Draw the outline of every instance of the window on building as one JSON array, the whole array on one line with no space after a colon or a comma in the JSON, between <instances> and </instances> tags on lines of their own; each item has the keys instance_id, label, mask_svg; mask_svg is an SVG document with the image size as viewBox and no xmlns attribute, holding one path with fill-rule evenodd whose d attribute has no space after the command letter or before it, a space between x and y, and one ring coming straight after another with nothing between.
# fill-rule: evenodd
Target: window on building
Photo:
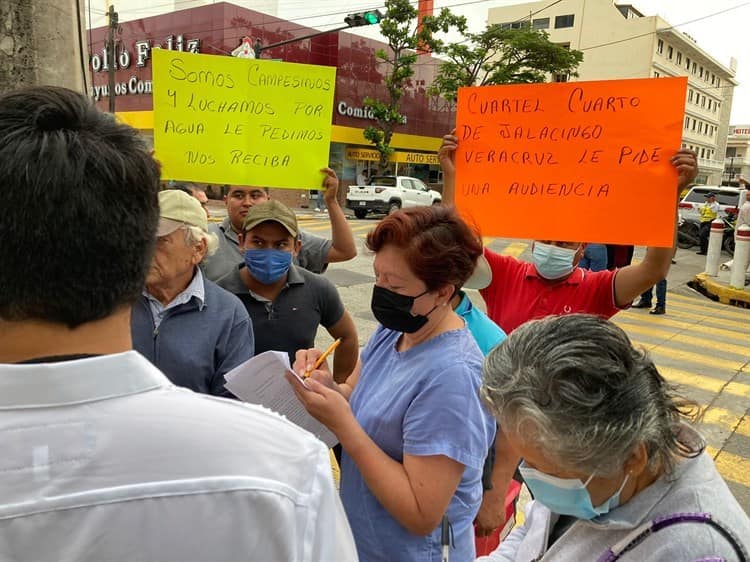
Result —
<instances>
[{"instance_id":1,"label":"window on building","mask_svg":"<svg viewBox=\"0 0 750 562\"><path fill-rule=\"evenodd\" d=\"M566 82L570 79L568 74L554 74L553 77L553 81L556 82Z\"/></svg>"},{"instance_id":2,"label":"window on building","mask_svg":"<svg viewBox=\"0 0 750 562\"><path fill-rule=\"evenodd\" d=\"M704 95L701 100L701 107L705 107L706 101L706 96Z\"/></svg>"},{"instance_id":3,"label":"window on building","mask_svg":"<svg viewBox=\"0 0 750 562\"><path fill-rule=\"evenodd\" d=\"M555 26L554 24L555 29L574 27L574 14L570 14L568 15L556 16L555 19Z\"/></svg>"},{"instance_id":4,"label":"window on building","mask_svg":"<svg viewBox=\"0 0 750 562\"><path fill-rule=\"evenodd\" d=\"M693 101L693 90L689 89L688 92L688 101L692 103Z\"/></svg>"},{"instance_id":5,"label":"window on building","mask_svg":"<svg viewBox=\"0 0 750 562\"><path fill-rule=\"evenodd\" d=\"M705 148L701 148L700 154L700 158L705 158Z\"/></svg>"},{"instance_id":6,"label":"window on building","mask_svg":"<svg viewBox=\"0 0 750 562\"><path fill-rule=\"evenodd\" d=\"M716 80L716 86L717 88L721 86L720 78L717 77Z\"/></svg>"},{"instance_id":7,"label":"window on building","mask_svg":"<svg viewBox=\"0 0 750 562\"><path fill-rule=\"evenodd\" d=\"M736 152L737 151L737 147L727 147L726 150L726 157L734 157L738 156Z\"/></svg>"},{"instance_id":8,"label":"window on building","mask_svg":"<svg viewBox=\"0 0 750 562\"><path fill-rule=\"evenodd\" d=\"M699 68L699 77L702 79L704 76L704 68L705 67L701 66Z\"/></svg>"},{"instance_id":9,"label":"window on building","mask_svg":"<svg viewBox=\"0 0 750 562\"><path fill-rule=\"evenodd\" d=\"M686 69L689 71L691 67L691 62L690 58L686 57Z\"/></svg>"},{"instance_id":10,"label":"window on building","mask_svg":"<svg viewBox=\"0 0 750 562\"><path fill-rule=\"evenodd\" d=\"M684 129L688 130L690 122L690 118L689 117L685 117L685 120Z\"/></svg>"},{"instance_id":11,"label":"window on building","mask_svg":"<svg viewBox=\"0 0 750 562\"><path fill-rule=\"evenodd\" d=\"M694 60L694 62L692 62L691 70L692 74L694 74L695 75L697 71L697 64Z\"/></svg>"},{"instance_id":12,"label":"window on building","mask_svg":"<svg viewBox=\"0 0 750 562\"><path fill-rule=\"evenodd\" d=\"M710 111L712 107L712 101L709 97L708 102L708 110Z\"/></svg>"},{"instance_id":13,"label":"window on building","mask_svg":"<svg viewBox=\"0 0 750 562\"><path fill-rule=\"evenodd\" d=\"M713 74L711 74L711 84L714 85L716 80L716 76Z\"/></svg>"},{"instance_id":14,"label":"window on building","mask_svg":"<svg viewBox=\"0 0 750 562\"><path fill-rule=\"evenodd\" d=\"M691 131L696 131L697 121L696 119L692 119L692 122Z\"/></svg>"},{"instance_id":15,"label":"window on building","mask_svg":"<svg viewBox=\"0 0 750 562\"><path fill-rule=\"evenodd\" d=\"M533 19L533 29L536 30L548 29L550 25L550 18L541 18L537 19Z\"/></svg>"},{"instance_id":16,"label":"window on building","mask_svg":"<svg viewBox=\"0 0 750 562\"><path fill-rule=\"evenodd\" d=\"M656 71L654 73L654 77L657 78L661 77L660 76L660 73Z\"/></svg>"},{"instance_id":17,"label":"window on building","mask_svg":"<svg viewBox=\"0 0 750 562\"><path fill-rule=\"evenodd\" d=\"M663 40L659 39L657 43L657 53L662 54L663 52L664 47L664 43Z\"/></svg>"},{"instance_id":18,"label":"window on building","mask_svg":"<svg viewBox=\"0 0 750 562\"><path fill-rule=\"evenodd\" d=\"M668 46L667 51L667 58L670 60L672 60L674 52L672 46Z\"/></svg>"},{"instance_id":19,"label":"window on building","mask_svg":"<svg viewBox=\"0 0 750 562\"><path fill-rule=\"evenodd\" d=\"M678 65L682 63L682 54L681 52L677 52L676 59L676 64L678 64Z\"/></svg>"}]
</instances>

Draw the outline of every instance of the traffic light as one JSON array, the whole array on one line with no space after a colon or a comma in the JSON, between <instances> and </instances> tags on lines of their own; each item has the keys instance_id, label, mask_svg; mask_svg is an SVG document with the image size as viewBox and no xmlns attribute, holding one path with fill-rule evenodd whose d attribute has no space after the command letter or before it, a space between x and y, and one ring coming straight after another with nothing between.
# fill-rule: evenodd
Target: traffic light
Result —
<instances>
[{"instance_id":1,"label":"traffic light","mask_svg":"<svg viewBox=\"0 0 750 562\"><path fill-rule=\"evenodd\" d=\"M369 11L361 12L350 14L343 21L350 27L356 27L376 24L380 22L384 15L378 10L373 10Z\"/></svg>"}]
</instances>

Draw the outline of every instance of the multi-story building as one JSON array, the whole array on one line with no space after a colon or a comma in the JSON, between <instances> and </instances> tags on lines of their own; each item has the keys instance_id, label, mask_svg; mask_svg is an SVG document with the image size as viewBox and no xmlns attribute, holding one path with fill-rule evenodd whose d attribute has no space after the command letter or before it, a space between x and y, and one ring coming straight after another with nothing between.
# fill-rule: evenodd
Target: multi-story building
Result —
<instances>
[{"instance_id":1,"label":"multi-story building","mask_svg":"<svg viewBox=\"0 0 750 562\"><path fill-rule=\"evenodd\" d=\"M740 176L750 181L750 124L744 124L742 125L734 125L729 127L729 135L727 141L725 167L724 182L735 186Z\"/></svg>"},{"instance_id":2,"label":"multi-story building","mask_svg":"<svg viewBox=\"0 0 750 562\"><path fill-rule=\"evenodd\" d=\"M629 4L619 5L610 0L564 0L552 3L546 0L489 9L489 22L518 28L530 19L533 28L546 31L553 42L582 51L584 55L577 77L555 76L554 80L596 80L680 76L688 76L682 144L698 153L699 162L698 183L718 185L722 178L733 92L736 85L735 75L736 61L732 60L728 69L705 51L688 35L678 30L658 16L645 16Z\"/></svg>"}]
</instances>

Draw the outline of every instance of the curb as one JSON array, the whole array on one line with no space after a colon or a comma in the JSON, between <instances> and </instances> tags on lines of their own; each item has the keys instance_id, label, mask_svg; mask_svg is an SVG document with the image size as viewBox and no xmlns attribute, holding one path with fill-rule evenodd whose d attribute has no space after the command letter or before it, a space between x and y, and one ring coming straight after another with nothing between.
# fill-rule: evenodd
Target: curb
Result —
<instances>
[{"instance_id":1,"label":"curb","mask_svg":"<svg viewBox=\"0 0 750 562\"><path fill-rule=\"evenodd\" d=\"M704 272L696 275L693 280L689 285L713 300L717 300L722 303L744 308L750 308L750 291L733 288L715 281Z\"/></svg>"}]
</instances>

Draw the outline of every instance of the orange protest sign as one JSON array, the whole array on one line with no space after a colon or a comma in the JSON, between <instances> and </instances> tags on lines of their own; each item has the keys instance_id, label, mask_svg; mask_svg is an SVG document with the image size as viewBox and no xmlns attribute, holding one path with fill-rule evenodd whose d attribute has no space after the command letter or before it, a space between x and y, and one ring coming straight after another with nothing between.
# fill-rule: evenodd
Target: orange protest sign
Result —
<instances>
[{"instance_id":1,"label":"orange protest sign","mask_svg":"<svg viewBox=\"0 0 750 562\"><path fill-rule=\"evenodd\" d=\"M661 246L673 246L677 174L669 159L680 148L687 78L669 78L474 87L459 89L456 135L460 138L456 155L456 204L463 217L479 226L483 235L533 239Z\"/></svg>"}]
</instances>

